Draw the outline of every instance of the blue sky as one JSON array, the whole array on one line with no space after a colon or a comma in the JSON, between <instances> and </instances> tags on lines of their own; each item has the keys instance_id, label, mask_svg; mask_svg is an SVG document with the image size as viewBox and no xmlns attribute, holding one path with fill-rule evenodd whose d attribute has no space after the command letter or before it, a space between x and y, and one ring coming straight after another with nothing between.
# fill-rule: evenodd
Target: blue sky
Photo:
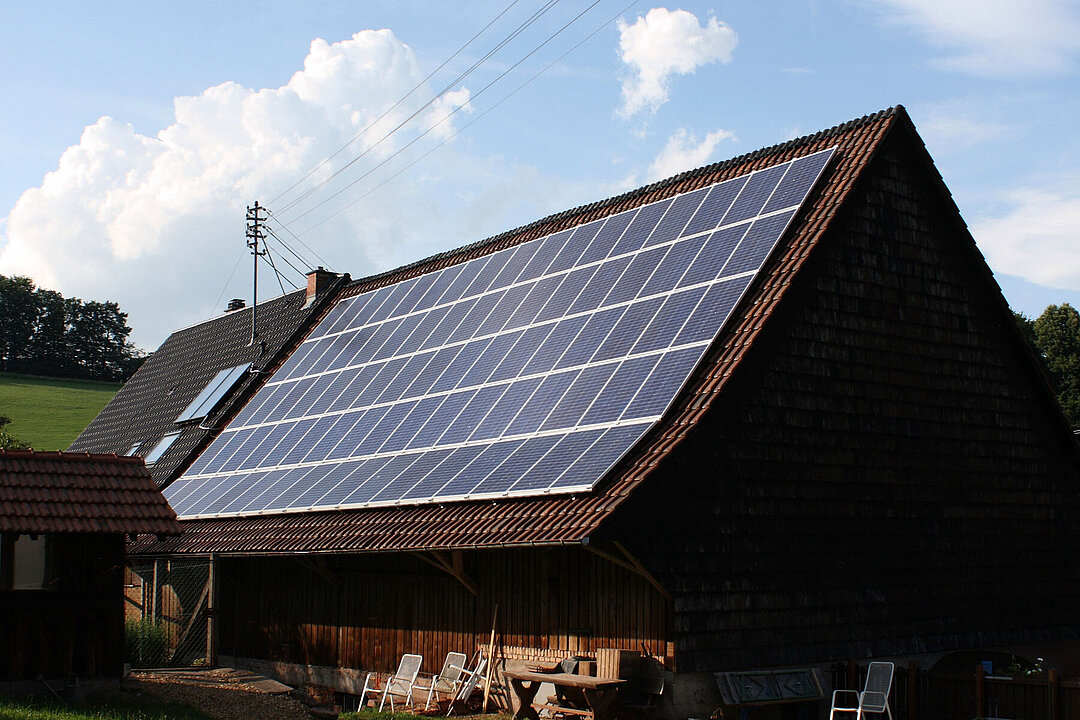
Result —
<instances>
[{"instance_id":1,"label":"blue sky","mask_svg":"<svg viewBox=\"0 0 1080 720\"><path fill-rule=\"evenodd\" d=\"M1051 302L1080 302L1080 144L1073 128L1080 109L1080 7L1057 0L1002 2L903 0L662 5L602 0L545 45L535 49L590 4L561 0L461 81L451 82L544 6L538 1L451 3L322 2L300 3L4 3L0 16L0 274L30 274L40 285L88 299L116 299L129 314L135 342L152 349L171 331L221 312L228 298L250 296L249 259L244 257L244 207L259 199L282 221L277 233L310 259L316 254L335 269L361 276L492 235L560 210L609 196L682 170L741 154L900 103L906 106L1013 307L1035 316ZM282 199L277 197L419 84L419 88L384 119ZM365 155L291 209L288 202L366 150ZM504 14L442 69L438 66L503 10ZM261 297L281 293L278 283L264 271ZM382 142L376 142L415 111L417 117ZM501 100L553 61L557 62L515 94ZM445 85L451 91L427 105Z\"/></svg>"}]
</instances>

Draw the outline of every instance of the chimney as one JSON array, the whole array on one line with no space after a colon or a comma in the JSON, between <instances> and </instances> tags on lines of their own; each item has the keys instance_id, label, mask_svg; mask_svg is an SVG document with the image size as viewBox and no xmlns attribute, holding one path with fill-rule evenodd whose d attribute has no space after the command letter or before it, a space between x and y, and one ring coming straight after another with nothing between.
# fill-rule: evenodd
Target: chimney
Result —
<instances>
[{"instance_id":1,"label":"chimney","mask_svg":"<svg viewBox=\"0 0 1080 720\"><path fill-rule=\"evenodd\" d=\"M242 309L246 306L245 300L241 298L235 298L230 300L226 308L226 312L231 312Z\"/></svg>"},{"instance_id":2,"label":"chimney","mask_svg":"<svg viewBox=\"0 0 1080 720\"><path fill-rule=\"evenodd\" d=\"M338 275L327 270L320 266L313 270L307 273L307 289L305 306L309 306L315 299L319 295L329 287L332 282L338 278Z\"/></svg>"}]
</instances>

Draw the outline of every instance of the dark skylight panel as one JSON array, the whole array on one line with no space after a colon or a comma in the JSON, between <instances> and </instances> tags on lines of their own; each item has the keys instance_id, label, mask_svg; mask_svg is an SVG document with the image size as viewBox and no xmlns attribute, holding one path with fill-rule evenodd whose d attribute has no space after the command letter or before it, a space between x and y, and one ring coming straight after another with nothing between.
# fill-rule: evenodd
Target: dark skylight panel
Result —
<instances>
[{"instance_id":1,"label":"dark skylight panel","mask_svg":"<svg viewBox=\"0 0 1080 720\"><path fill-rule=\"evenodd\" d=\"M246 363L223 369L210 380L204 388L174 421L178 423L201 418L209 414L225 395L234 387L237 382L247 371L251 367L251 363Z\"/></svg>"},{"instance_id":2,"label":"dark skylight panel","mask_svg":"<svg viewBox=\"0 0 1080 720\"><path fill-rule=\"evenodd\" d=\"M179 431L165 434L144 457L144 461L146 465L151 465L159 461L180 435L181 433Z\"/></svg>"}]
</instances>

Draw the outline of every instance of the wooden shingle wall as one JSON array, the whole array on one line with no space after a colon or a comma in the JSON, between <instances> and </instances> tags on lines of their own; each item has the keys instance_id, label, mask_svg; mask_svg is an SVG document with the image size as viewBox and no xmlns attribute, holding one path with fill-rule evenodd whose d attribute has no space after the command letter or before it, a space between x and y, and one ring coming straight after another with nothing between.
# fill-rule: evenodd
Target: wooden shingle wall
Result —
<instances>
[{"instance_id":1,"label":"wooden shingle wall","mask_svg":"<svg viewBox=\"0 0 1080 720\"><path fill-rule=\"evenodd\" d=\"M701 425L599 533L623 540L673 595L675 655L679 671L710 671L895 655L1077 636L1080 572L1080 480L1075 443L1018 337L989 277L912 133L895 131L799 275L796 284Z\"/></svg>"},{"instance_id":2,"label":"wooden shingle wall","mask_svg":"<svg viewBox=\"0 0 1080 720\"><path fill-rule=\"evenodd\" d=\"M448 651L474 652L489 641L494 605L499 604L499 638L507 658L546 657L561 658L574 653L593 653L600 647L638 648L640 641L661 652L666 646L669 609L666 601L646 580L579 548L472 551L464 553L464 568L480 594L474 596L457 579L410 554L338 555L316 560L285 558L221 558L219 611L221 654L291 663L385 671L394 669L403 653L422 653L425 672L437 673Z\"/></svg>"}]
</instances>

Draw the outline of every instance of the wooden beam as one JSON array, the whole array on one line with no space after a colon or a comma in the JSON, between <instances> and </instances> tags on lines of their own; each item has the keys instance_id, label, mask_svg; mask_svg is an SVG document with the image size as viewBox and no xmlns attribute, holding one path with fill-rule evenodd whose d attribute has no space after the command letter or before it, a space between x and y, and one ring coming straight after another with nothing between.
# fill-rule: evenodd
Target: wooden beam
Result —
<instances>
[{"instance_id":1,"label":"wooden beam","mask_svg":"<svg viewBox=\"0 0 1080 720\"><path fill-rule=\"evenodd\" d=\"M218 585L217 568L218 561L216 553L211 553L208 562L207 597L206 659L208 665L212 667L217 665L217 626L216 617Z\"/></svg>"},{"instance_id":2,"label":"wooden beam","mask_svg":"<svg viewBox=\"0 0 1080 720\"><path fill-rule=\"evenodd\" d=\"M156 557L153 562L152 590L150 607L151 611L151 618L156 621L159 617L159 603L160 583L159 585L160 560Z\"/></svg>"},{"instance_id":3,"label":"wooden beam","mask_svg":"<svg viewBox=\"0 0 1080 720\"><path fill-rule=\"evenodd\" d=\"M636 568L636 572L646 579L663 596L668 599L672 599L671 593L664 588L660 583L629 551L621 542L615 541L613 543L632 565Z\"/></svg>"},{"instance_id":4,"label":"wooden beam","mask_svg":"<svg viewBox=\"0 0 1080 720\"><path fill-rule=\"evenodd\" d=\"M625 547L622 543L615 540L612 544L619 554L601 548L592 543L582 545L585 549L607 560L612 563L644 578L665 598L672 599L672 595L655 578Z\"/></svg>"},{"instance_id":5,"label":"wooden beam","mask_svg":"<svg viewBox=\"0 0 1080 720\"><path fill-rule=\"evenodd\" d=\"M415 557L447 573L456 579L474 596L479 596L478 584L465 572L463 565L463 553L459 550L451 551L449 559L446 554L438 551L420 552L411 552Z\"/></svg>"},{"instance_id":6,"label":"wooden beam","mask_svg":"<svg viewBox=\"0 0 1080 720\"><path fill-rule=\"evenodd\" d=\"M324 558L317 556L314 561L302 556L294 556L293 560L302 567L324 579L331 587L336 588L339 586L339 579L335 573L331 572L327 566Z\"/></svg>"},{"instance_id":7,"label":"wooden beam","mask_svg":"<svg viewBox=\"0 0 1080 720\"><path fill-rule=\"evenodd\" d=\"M204 586L203 590L187 623L179 637L175 647L179 648L187 637L194 625L207 600L210 590L209 580Z\"/></svg>"},{"instance_id":8,"label":"wooden beam","mask_svg":"<svg viewBox=\"0 0 1080 720\"><path fill-rule=\"evenodd\" d=\"M614 564L635 574L639 574L637 568L628 562L619 557L614 554L604 550L592 543L583 545L585 549L594 554L605 559Z\"/></svg>"}]
</instances>

